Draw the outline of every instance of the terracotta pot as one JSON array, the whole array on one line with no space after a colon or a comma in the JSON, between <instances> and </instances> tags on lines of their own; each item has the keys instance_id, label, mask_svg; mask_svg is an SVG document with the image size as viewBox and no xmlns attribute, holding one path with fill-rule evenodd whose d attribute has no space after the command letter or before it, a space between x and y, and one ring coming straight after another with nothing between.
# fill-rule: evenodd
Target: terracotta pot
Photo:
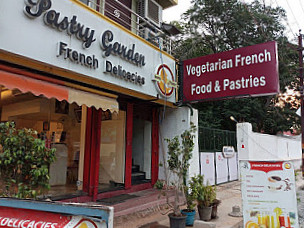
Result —
<instances>
[{"instance_id":1,"label":"terracotta pot","mask_svg":"<svg viewBox=\"0 0 304 228\"><path fill-rule=\"evenodd\" d=\"M175 216L173 215L175 214L171 213L169 214L168 214L170 221L170 228L185 228L186 226L186 220L187 216L184 215L180 216Z\"/></svg>"},{"instance_id":2,"label":"terracotta pot","mask_svg":"<svg viewBox=\"0 0 304 228\"><path fill-rule=\"evenodd\" d=\"M198 205L198 209L200 220L207 221L211 220L212 207L203 207L205 206L199 207Z\"/></svg>"}]
</instances>

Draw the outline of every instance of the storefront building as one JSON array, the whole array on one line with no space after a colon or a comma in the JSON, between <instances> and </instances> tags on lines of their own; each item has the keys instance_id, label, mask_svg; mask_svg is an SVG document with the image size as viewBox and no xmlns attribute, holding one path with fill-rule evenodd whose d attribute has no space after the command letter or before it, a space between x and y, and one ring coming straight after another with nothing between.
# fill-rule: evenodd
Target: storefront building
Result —
<instances>
[{"instance_id":1,"label":"storefront building","mask_svg":"<svg viewBox=\"0 0 304 228\"><path fill-rule=\"evenodd\" d=\"M177 100L177 85L176 62L170 54L170 43L161 37L161 13L163 8L178 4L175 0L160 1L160 4L151 0L141 1L105 1L101 0L89 1L65 0L7 0L0 3L1 14L0 19L0 77L1 93L0 98L1 121L14 121L18 128L33 128L39 132L39 137L45 139L47 146L56 148L56 161L50 166L50 180L51 188L48 196L54 199L74 199L74 201L89 201L133 191L151 188L160 176L159 170L161 144L160 138L178 134L180 130L187 128L190 122L190 111L186 108L177 108L175 104ZM158 14L149 15L150 11ZM175 123L178 118L182 123Z\"/></svg>"}]
</instances>

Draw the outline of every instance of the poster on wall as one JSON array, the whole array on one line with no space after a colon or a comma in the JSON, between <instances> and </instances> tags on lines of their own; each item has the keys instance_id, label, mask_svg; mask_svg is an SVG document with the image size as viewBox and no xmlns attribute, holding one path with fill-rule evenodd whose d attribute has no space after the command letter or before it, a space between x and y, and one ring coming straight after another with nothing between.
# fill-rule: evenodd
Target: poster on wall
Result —
<instances>
[{"instance_id":1,"label":"poster on wall","mask_svg":"<svg viewBox=\"0 0 304 228\"><path fill-rule=\"evenodd\" d=\"M297 205L295 186L295 180L293 164L288 161L240 161L241 185L243 205L243 219L245 228L257 227L272 228L282 227L289 228L298 228L299 226L298 222Z\"/></svg>"},{"instance_id":2,"label":"poster on wall","mask_svg":"<svg viewBox=\"0 0 304 228\"><path fill-rule=\"evenodd\" d=\"M224 158L223 153L221 152L217 152L215 153L216 159L215 158L216 164L216 183L219 184L223 183L228 182L228 167L227 158Z\"/></svg>"},{"instance_id":3,"label":"poster on wall","mask_svg":"<svg viewBox=\"0 0 304 228\"><path fill-rule=\"evenodd\" d=\"M215 185L215 170L214 157L214 153L207 153L203 152L205 153L200 153L200 157L201 169L200 173L203 175L204 175L204 183L205 185L208 181L208 184L213 185Z\"/></svg>"}]
</instances>

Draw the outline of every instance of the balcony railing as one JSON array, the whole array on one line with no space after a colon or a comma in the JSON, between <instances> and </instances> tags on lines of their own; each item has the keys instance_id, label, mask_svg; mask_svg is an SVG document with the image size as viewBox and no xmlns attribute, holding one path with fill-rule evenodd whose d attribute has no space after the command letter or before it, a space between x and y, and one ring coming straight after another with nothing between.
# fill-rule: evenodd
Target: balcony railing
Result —
<instances>
[{"instance_id":1,"label":"balcony railing","mask_svg":"<svg viewBox=\"0 0 304 228\"><path fill-rule=\"evenodd\" d=\"M157 47L168 53L172 55L173 39L164 32L152 22L141 16L131 9L117 0L113 0L109 1L105 0L79 0L86 4L90 7L108 17L119 24L123 26L135 34L143 38Z\"/></svg>"}]
</instances>

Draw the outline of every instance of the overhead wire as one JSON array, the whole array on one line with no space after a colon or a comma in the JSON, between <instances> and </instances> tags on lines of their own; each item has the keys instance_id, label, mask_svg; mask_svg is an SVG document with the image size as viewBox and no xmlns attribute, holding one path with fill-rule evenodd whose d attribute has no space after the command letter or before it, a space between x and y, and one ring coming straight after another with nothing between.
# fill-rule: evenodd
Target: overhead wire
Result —
<instances>
[{"instance_id":1,"label":"overhead wire","mask_svg":"<svg viewBox=\"0 0 304 228\"><path fill-rule=\"evenodd\" d=\"M258 21L255 15L251 13L250 9L247 6L247 2L246 4L245 0L241 0L241 1L244 5L246 8L248 12L253 18L254 21L256 25L257 26L259 27ZM265 38L270 38L268 34L267 35L263 29L260 29ZM281 61L282 59L282 58L286 57L286 53L282 52L284 53L280 53L284 56L278 55L278 56ZM290 29L290 30L295 37L297 36L293 33L293 32L289 24L288 24ZM291 71L289 68L288 71L290 74L294 74L294 72L291 72ZM276 3L279 8L279 6L277 0L275 0ZM264 1L265 0L260 0L263 1L262 3L264 3ZM289 23L287 21L285 22Z\"/></svg>"},{"instance_id":2,"label":"overhead wire","mask_svg":"<svg viewBox=\"0 0 304 228\"><path fill-rule=\"evenodd\" d=\"M288 0L286 2L292 14L299 29L300 29L300 25L299 24L296 17L295 16L295 15L288 1Z\"/></svg>"},{"instance_id":3,"label":"overhead wire","mask_svg":"<svg viewBox=\"0 0 304 228\"><path fill-rule=\"evenodd\" d=\"M294 37L298 37L297 36L293 31L288 21L289 20L285 20L285 23L286 21L288 27L289 27L290 32L292 33ZM287 56L285 52L280 53L284 56L282 57L281 55L277 56L279 57L279 60L283 60L281 59ZM281 6L279 5L277 0L275 0L275 2L278 8L279 7ZM291 72L291 71L289 68L288 71L290 74L294 74L294 72ZM272 5L273 1L271 0L271 2L270 6Z\"/></svg>"},{"instance_id":4,"label":"overhead wire","mask_svg":"<svg viewBox=\"0 0 304 228\"><path fill-rule=\"evenodd\" d=\"M285 21L287 25L288 26L290 31L295 38L296 36L296 35L293 31L293 30L288 21L288 20ZM275 2L278 8L279 7L281 6L279 5L277 0L275 0Z\"/></svg>"},{"instance_id":5,"label":"overhead wire","mask_svg":"<svg viewBox=\"0 0 304 228\"><path fill-rule=\"evenodd\" d=\"M301 0L299 0L300 5L303 13L304 15L304 8L302 4Z\"/></svg>"}]
</instances>

